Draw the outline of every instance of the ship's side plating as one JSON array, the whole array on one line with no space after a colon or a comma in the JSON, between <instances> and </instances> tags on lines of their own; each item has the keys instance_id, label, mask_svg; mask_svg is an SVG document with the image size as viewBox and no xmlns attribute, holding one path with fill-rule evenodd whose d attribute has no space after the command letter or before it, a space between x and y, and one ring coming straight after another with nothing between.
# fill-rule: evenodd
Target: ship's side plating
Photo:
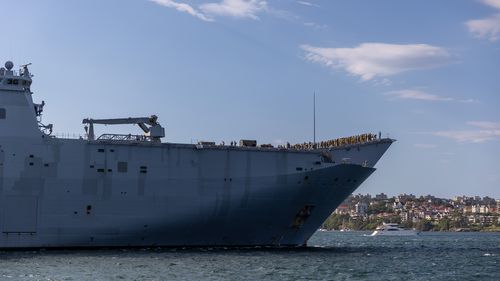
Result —
<instances>
[{"instance_id":1,"label":"ship's side plating","mask_svg":"<svg viewBox=\"0 0 500 281\"><path fill-rule=\"evenodd\" d=\"M124 142L60 139L49 137L38 130L30 88L11 88L4 77L0 83L0 248L39 247L129 246L278 245L303 245L332 211L375 170L373 166L393 140L382 140L345 150L325 150L297 151L286 149L245 148L230 146L207 146L146 142Z\"/></svg>"}]
</instances>

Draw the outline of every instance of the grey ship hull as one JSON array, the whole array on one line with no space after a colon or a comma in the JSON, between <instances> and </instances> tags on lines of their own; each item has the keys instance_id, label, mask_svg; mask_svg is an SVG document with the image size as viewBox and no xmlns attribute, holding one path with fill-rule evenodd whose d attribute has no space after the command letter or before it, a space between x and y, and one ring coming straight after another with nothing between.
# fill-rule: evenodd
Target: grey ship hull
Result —
<instances>
[{"instance_id":1,"label":"grey ship hull","mask_svg":"<svg viewBox=\"0 0 500 281\"><path fill-rule=\"evenodd\" d=\"M39 119L45 103L33 104L31 88L32 77L25 64L18 74L12 70L14 64L8 61L0 71L0 248L138 246L250 246L258 245L275 246L303 246L329 214L374 171L373 167L393 141L385 139L331 149L305 150L216 146L205 147L183 144L160 143L165 132L154 115L148 118L84 119L84 124L89 124L87 139L73 140L50 137L51 125L42 125ZM137 123L147 135L134 138L94 140L93 124L122 124Z\"/></svg>"},{"instance_id":2,"label":"grey ship hull","mask_svg":"<svg viewBox=\"0 0 500 281\"><path fill-rule=\"evenodd\" d=\"M347 148L329 150L334 159L325 160L320 150L306 151L232 147L198 147L193 145L148 143L124 144L96 141L43 138L16 138L2 137L0 143L0 248L135 246L303 246L333 210L375 170L373 166L393 142L388 139Z\"/></svg>"}]
</instances>

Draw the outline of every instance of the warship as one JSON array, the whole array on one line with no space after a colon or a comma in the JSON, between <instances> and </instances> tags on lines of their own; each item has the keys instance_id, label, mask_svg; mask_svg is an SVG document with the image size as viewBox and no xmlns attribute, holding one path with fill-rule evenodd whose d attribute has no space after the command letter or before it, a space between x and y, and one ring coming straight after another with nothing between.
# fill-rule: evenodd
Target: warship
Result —
<instances>
[{"instance_id":1,"label":"warship","mask_svg":"<svg viewBox=\"0 0 500 281\"><path fill-rule=\"evenodd\" d=\"M375 136L346 138L332 142L301 146L285 146L259 145L253 140L243 140L226 145L207 142L188 144L161 142L166 133L156 116L112 119L83 119L85 134L79 138L59 138L52 135L52 124L42 125L41 117L45 103L34 103L31 90L32 78L27 65L21 65L19 71L13 70L14 64L9 60L0 70L0 248L104 247L255 246L306 246L308 240L339 204L368 178L375 170L374 166L394 140ZM137 124L145 133L141 135L123 134L105 134L95 137L94 125Z\"/></svg>"}]
</instances>

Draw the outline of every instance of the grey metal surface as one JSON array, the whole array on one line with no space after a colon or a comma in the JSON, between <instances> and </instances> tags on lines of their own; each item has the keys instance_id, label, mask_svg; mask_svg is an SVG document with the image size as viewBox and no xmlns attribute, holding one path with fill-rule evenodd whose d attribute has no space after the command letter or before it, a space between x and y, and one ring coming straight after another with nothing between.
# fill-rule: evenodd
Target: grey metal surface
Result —
<instances>
[{"instance_id":1,"label":"grey metal surface","mask_svg":"<svg viewBox=\"0 0 500 281\"><path fill-rule=\"evenodd\" d=\"M0 120L0 248L53 247L144 246L303 245L333 210L375 170L373 166L392 143L390 139L344 148L305 151L285 149L221 146L203 146L183 144L105 140L76 140L52 138L38 129L30 90L20 85L18 89L0 84L0 107L6 111L6 117ZM325 152L331 156L325 159Z\"/></svg>"}]
</instances>

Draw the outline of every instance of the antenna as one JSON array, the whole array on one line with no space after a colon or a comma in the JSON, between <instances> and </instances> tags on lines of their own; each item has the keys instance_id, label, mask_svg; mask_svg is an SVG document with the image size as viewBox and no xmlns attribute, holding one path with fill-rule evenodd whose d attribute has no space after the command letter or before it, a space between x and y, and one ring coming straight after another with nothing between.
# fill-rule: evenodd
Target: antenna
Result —
<instances>
[{"instance_id":1,"label":"antenna","mask_svg":"<svg viewBox=\"0 0 500 281\"><path fill-rule=\"evenodd\" d=\"M10 61L14 61L13 56L13 44L11 40L9 43L9 49Z\"/></svg>"},{"instance_id":2,"label":"antenna","mask_svg":"<svg viewBox=\"0 0 500 281\"><path fill-rule=\"evenodd\" d=\"M313 97L313 146L315 149L316 145L316 109L315 96L315 92L314 90Z\"/></svg>"}]
</instances>

